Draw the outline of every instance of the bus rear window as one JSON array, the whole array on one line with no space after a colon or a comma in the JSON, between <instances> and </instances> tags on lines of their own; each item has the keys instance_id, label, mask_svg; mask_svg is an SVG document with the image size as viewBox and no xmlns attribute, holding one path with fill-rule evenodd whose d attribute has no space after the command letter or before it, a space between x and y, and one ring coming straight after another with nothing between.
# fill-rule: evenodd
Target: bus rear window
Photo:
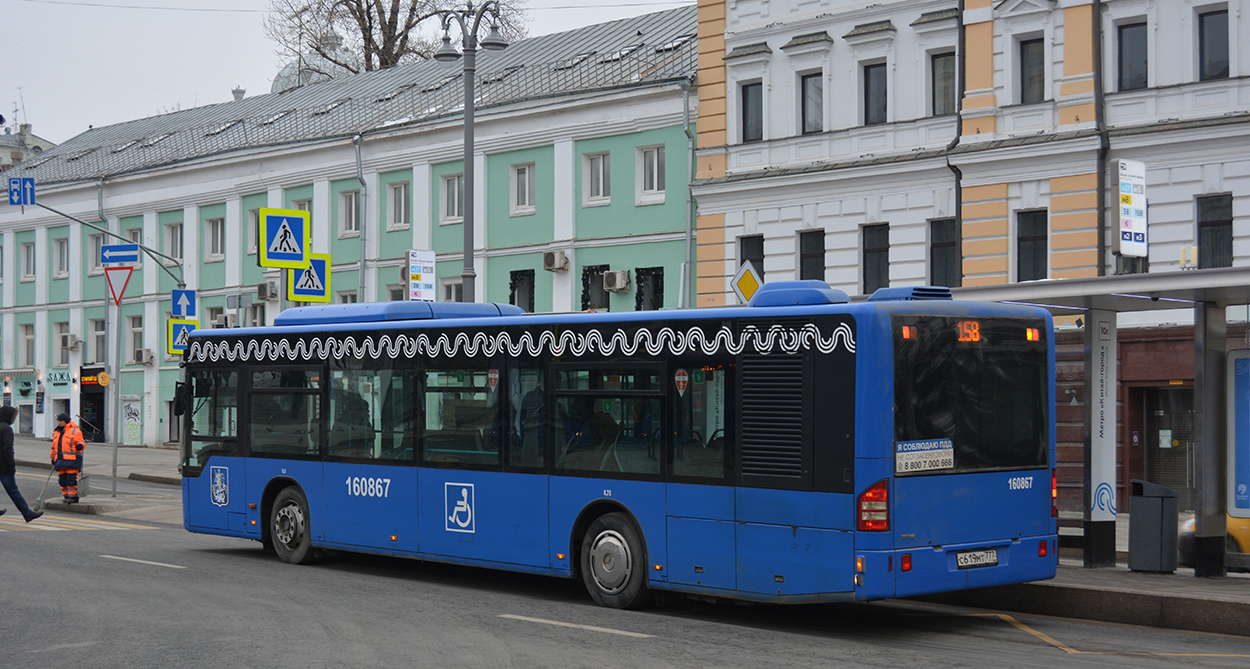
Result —
<instances>
[{"instance_id":1,"label":"bus rear window","mask_svg":"<svg viewBox=\"0 0 1250 669\"><path fill-rule=\"evenodd\" d=\"M917 475L1048 467L1048 332L1043 319L924 316L902 314L892 317L895 361L895 445L896 475Z\"/></svg>"}]
</instances>

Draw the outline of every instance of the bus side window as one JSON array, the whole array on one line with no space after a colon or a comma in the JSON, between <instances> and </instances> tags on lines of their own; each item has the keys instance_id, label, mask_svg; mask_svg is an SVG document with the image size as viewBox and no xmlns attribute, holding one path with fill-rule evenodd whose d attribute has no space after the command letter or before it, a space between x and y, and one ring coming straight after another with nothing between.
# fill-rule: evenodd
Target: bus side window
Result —
<instances>
[{"instance_id":1,"label":"bus side window","mask_svg":"<svg viewBox=\"0 0 1250 669\"><path fill-rule=\"evenodd\" d=\"M725 429L726 401L726 366L722 364L680 368L673 372L673 384L686 383L684 393L675 388L671 395L674 399L674 423L676 436L673 458L673 476L723 480L726 474L725 461L726 436Z\"/></svg>"},{"instance_id":2,"label":"bus side window","mask_svg":"<svg viewBox=\"0 0 1250 669\"><path fill-rule=\"evenodd\" d=\"M544 463L546 424L544 371L540 369L514 369L510 371L509 414L509 444L508 463L513 466L529 468L543 467Z\"/></svg>"}]
</instances>

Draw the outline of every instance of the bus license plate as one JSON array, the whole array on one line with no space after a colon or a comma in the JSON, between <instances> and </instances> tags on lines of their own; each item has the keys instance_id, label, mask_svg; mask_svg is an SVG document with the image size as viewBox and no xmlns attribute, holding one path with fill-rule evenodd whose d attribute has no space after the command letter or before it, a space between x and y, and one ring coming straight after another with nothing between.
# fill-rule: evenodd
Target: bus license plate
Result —
<instances>
[{"instance_id":1,"label":"bus license plate","mask_svg":"<svg viewBox=\"0 0 1250 669\"><path fill-rule=\"evenodd\" d=\"M956 554L956 562L958 568L963 569L993 566L998 565L998 557L996 548L986 550L960 552Z\"/></svg>"}]
</instances>

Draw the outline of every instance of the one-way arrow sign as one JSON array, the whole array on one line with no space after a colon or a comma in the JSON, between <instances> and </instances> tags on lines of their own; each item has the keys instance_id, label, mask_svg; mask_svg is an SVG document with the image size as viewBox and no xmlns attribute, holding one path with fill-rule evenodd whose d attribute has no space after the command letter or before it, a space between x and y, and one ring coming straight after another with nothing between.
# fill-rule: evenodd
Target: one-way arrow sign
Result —
<instances>
[{"instance_id":1,"label":"one-way arrow sign","mask_svg":"<svg viewBox=\"0 0 1250 669\"><path fill-rule=\"evenodd\" d=\"M135 263L139 261L139 245L136 243L126 244L102 245L100 264L121 263Z\"/></svg>"},{"instance_id":2,"label":"one-way arrow sign","mask_svg":"<svg viewBox=\"0 0 1250 669\"><path fill-rule=\"evenodd\" d=\"M197 316L196 293L194 290L182 290L176 289L172 291L172 317L180 319L185 319Z\"/></svg>"}]
</instances>

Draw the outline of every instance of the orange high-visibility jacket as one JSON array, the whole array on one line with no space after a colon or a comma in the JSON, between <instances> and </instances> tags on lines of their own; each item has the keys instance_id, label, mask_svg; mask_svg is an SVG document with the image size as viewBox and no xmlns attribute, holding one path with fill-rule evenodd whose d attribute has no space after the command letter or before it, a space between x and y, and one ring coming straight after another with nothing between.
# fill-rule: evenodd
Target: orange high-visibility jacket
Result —
<instances>
[{"instance_id":1,"label":"orange high-visibility jacket","mask_svg":"<svg viewBox=\"0 0 1250 669\"><path fill-rule=\"evenodd\" d=\"M81 470L82 459L80 455L84 448L84 441L83 434L78 426L74 422L69 422L62 428L55 430L50 454L50 458L54 464L54 468L59 471L72 470Z\"/></svg>"}]
</instances>

